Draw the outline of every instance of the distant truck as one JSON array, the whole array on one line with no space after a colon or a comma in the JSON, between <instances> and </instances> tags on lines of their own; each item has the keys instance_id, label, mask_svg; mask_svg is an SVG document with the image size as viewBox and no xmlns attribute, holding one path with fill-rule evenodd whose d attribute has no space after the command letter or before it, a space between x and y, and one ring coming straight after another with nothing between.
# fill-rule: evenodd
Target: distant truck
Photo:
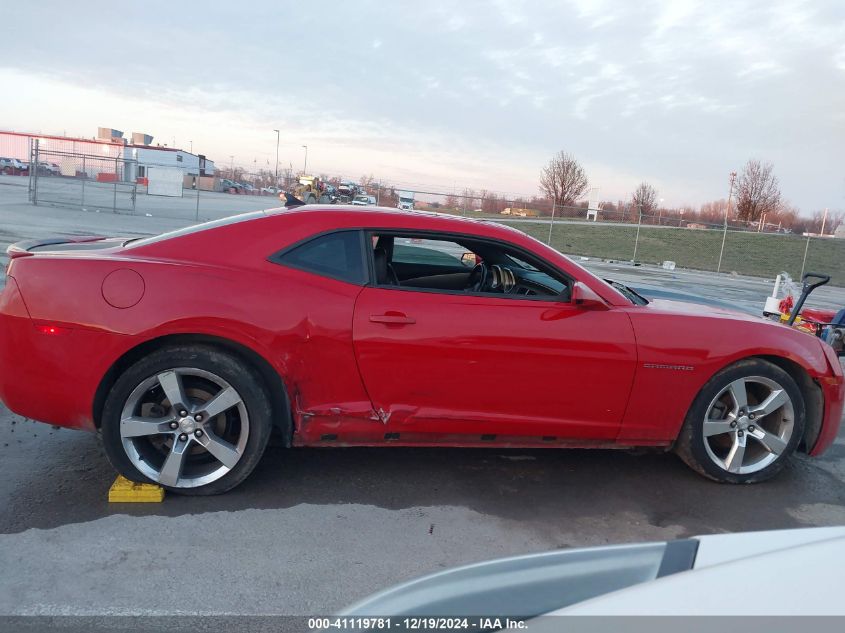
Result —
<instances>
[{"instance_id":1,"label":"distant truck","mask_svg":"<svg viewBox=\"0 0 845 633\"><path fill-rule=\"evenodd\" d=\"M398 192L399 201L397 207L397 208L401 210L414 210L414 192Z\"/></svg>"}]
</instances>

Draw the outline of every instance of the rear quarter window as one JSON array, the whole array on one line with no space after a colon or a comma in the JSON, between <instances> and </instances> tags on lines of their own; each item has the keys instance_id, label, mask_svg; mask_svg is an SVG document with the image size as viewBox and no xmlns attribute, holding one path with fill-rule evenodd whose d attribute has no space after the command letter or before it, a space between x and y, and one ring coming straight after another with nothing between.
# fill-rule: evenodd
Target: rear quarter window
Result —
<instances>
[{"instance_id":1,"label":"rear quarter window","mask_svg":"<svg viewBox=\"0 0 845 633\"><path fill-rule=\"evenodd\" d=\"M279 264L362 286L367 280L365 272L361 233L356 230L351 231L339 231L319 236L274 255L270 260Z\"/></svg>"}]
</instances>

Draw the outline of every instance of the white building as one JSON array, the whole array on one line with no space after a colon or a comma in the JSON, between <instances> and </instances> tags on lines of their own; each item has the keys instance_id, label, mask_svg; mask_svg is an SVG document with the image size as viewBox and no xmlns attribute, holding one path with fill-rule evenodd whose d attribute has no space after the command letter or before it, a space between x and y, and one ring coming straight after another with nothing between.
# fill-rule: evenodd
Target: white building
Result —
<instances>
[{"instance_id":1,"label":"white building","mask_svg":"<svg viewBox=\"0 0 845 633\"><path fill-rule=\"evenodd\" d=\"M41 160L59 164L68 163L74 172L85 172L89 178L95 178L98 172L115 171L114 161L121 163L124 180L134 180L145 177L149 166L177 167L183 170L183 176L215 176L214 162L201 155L170 147L147 144L128 143L122 136L90 139L7 131L0 131L0 156L19 159L28 163L36 143L42 155ZM81 156L97 158L83 163ZM144 138L146 135L134 135L135 138ZM152 137L146 136L151 141Z\"/></svg>"},{"instance_id":2,"label":"white building","mask_svg":"<svg viewBox=\"0 0 845 633\"><path fill-rule=\"evenodd\" d=\"M147 169L152 166L169 167L177 167L183 170L183 175L190 176L215 176L214 162L201 155L193 154L180 149L153 146L125 145L124 156L132 161L127 163L128 167L133 164L138 168L135 177L140 178L147 177Z\"/></svg>"}]
</instances>

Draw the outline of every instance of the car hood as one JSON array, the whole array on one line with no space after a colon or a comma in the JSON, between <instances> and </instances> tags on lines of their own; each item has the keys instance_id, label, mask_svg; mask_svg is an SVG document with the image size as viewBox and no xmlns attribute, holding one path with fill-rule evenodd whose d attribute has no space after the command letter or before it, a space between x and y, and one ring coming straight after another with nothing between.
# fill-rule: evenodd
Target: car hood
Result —
<instances>
[{"instance_id":1,"label":"car hood","mask_svg":"<svg viewBox=\"0 0 845 633\"><path fill-rule=\"evenodd\" d=\"M762 316L754 315L734 309L710 303L686 301L682 300L653 298L649 303L641 308L681 316L703 316L770 324L775 326L778 325Z\"/></svg>"},{"instance_id":2,"label":"car hood","mask_svg":"<svg viewBox=\"0 0 845 633\"><path fill-rule=\"evenodd\" d=\"M739 312L755 316L759 316L761 312L759 306L750 307L742 304L737 304L722 300L702 295L678 291L671 289L648 286L633 286L630 288L640 295L650 300L659 299L663 299L694 304L699 304L716 308L730 312Z\"/></svg>"}]
</instances>

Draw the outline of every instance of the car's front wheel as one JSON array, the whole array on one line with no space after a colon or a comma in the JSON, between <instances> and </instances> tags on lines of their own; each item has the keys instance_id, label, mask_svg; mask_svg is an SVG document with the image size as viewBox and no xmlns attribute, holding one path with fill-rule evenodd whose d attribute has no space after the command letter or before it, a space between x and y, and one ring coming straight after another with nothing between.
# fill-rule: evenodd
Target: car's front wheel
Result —
<instances>
[{"instance_id":1,"label":"car's front wheel","mask_svg":"<svg viewBox=\"0 0 845 633\"><path fill-rule=\"evenodd\" d=\"M706 477L725 483L753 483L768 479L780 471L794 452L803 434L805 413L804 399L794 379L780 367L761 359L747 359L719 371L700 391L689 410L675 448L679 456L692 468Z\"/></svg>"},{"instance_id":2,"label":"car's front wheel","mask_svg":"<svg viewBox=\"0 0 845 633\"><path fill-rule=\"evenodd\" d=\"M266 447L271 425L271 405L259 374L237 357L213 347L192 345L170 347L159 350L133 364L117 379L105 402L101 427L105 450L111 463L121 474L134 481L157 483L172 491L187 494L215 494L225 492L243 481L255 467Z\"/></svg>"}]
</instances>

